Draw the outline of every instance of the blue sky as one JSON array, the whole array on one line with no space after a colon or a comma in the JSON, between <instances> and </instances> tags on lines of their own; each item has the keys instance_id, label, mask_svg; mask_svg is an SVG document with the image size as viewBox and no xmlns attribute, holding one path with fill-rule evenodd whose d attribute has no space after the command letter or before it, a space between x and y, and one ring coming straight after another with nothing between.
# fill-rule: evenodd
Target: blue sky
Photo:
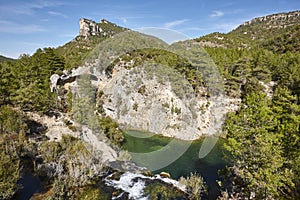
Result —
<instances>
[{"instance_id":1,"label":"blue sky","mask_svg":"<svg viewBox=\"0 0 300 200\"><path fill-rule=\"evenodd\" d=\"M155 27L166 28L178 31L192 38L198 37L216 31L225 33L235 28L240 24L253 18L274 13L300 10L300 0L294 0L203 0L186 0L182 1L168 0L154 0L150 1L132 0L69 0L64 1L60 0L0 0L0 54L10 57L17 58L23 53L30 54L34 53L37 48L50 47L56 47L65 44L74 38L79 33L79 19L83 17L91 19L97 22L104 18L121 26L133 29L145 27Z\"/></svg>"}]
</instances>

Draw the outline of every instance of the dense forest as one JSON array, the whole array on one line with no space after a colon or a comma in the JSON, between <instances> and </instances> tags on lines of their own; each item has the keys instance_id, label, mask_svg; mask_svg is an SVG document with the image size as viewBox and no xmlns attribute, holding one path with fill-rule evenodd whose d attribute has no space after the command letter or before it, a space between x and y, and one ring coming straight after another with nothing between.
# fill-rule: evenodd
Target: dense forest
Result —
<instances>
[{"instance_id":1,"label":"dense forest","mask_svg":"<svg viewBox=\"0 0 300 200\"><path fill-rule=\"evenodd\" d=\"M223 128L227 141L225 148L231 153L233 166L228 168L222 172L230 183L223 187L227 192L223 193L224 198L231 196L244 199L251 197L257 199L299 199L300 189L299 175L300 163L300 129L299 125L300 116L299 97L300 81L299 24L295 23L296 18L286 23L291 25L284 29L276 27L264 30L267 23L284 23L282 22L258 22L242 26L227 34L223 35L226 41L220 41L228 47L206 47L207 51L218 66L220 71L225 79L225 88L228 95L242 98L242 105L238 111L228 115ZM209 36L204 36L205 40L213 39L213 41L218 42L215 36L220 34L216 33ZM252 40L243 34L253 32ZM265 83L274 83L269 86ZM204 40L200 37L197 41ZM273 32L270 38L269 32Z\"/></svg>"},{"instance_id":2,"label":"dense forest","mask_svg":"<svg viewBox=\"0 0 300 200\"><path fill-rule=\"evenodd\" d=\"M226 79L225 87L229 95L242 98L242 104L238 112L228 114L223 130L228 142L225 144L225 148L231 153L234 165L226 170L225 175L232 180L230 187L226 191L237 198L248 198L255 193L255 198L260 199L276 198L277 199L297 199L299 196L299 172L300 144L299 126L300 120L299 113L300 109L299 104L299 69L300 57L299 52L276 53L262 48L257 49L245 50L214 48L206 48L220 68L223 75ZM267 83L272 81L276 84L272 87L271 96L266 90L266 86L261 83Z\"/></svg>"},{"instance_id":3,"label":"dense forest","mask_svg":"<svg viewBox=\"0 0 300 200\"><path fill-rule=\"evenodd\" d=\"M228 167L220 172L222 193L219 199L300 199L300 79L299 24L291 25L284 28L272 28L272 37L258 39L252 39L243 34L247 31L264 37L268 34L261 23L255 23L248 26L242 26L227 34L214 33L194 40L198 42L209 41L217 45L204 47L215 63L224 79L226 95L235 98L240 98L242 103L238 111L229 113L223 126L223 135L226 139L225 148L231 155L227 157L233 165ZM1 150L0 165L0 199L10 199L15 198L19 187L18 182L25 168L29 168L46 183L48 190L45 194L37 195L35 199L109 199L97 186L96 178L105 167L100 158L90 153L87 146L80 140L70 136L64 136L60 142L48 142L44 136L39 143L30 141L30 137L36 133L35 129L37 125L23 113L28 111L47 114L54 110L72 114L70 95L66 102L56 100L59 93L51 93L49 77L53 74L62 74L64 70L79 66L90 51L86 46L90 47L105 39L94 36L87 39L80 37L61 47L39 49L32 55L21 55L17 60L0 61L0 146ZM165 63L177 63L179 71L187 62L174 55L158 50L152 51L148 49L143 51L133 52L122 57L129 60L133 57L140 61L148 59ZM107 137L117 146L122 146L123 137L116 123L107 117L103 117L99 122ZM199 191L203 192L203 180L195 175L184 180L190 187L190 198L195 199L200 197ZM170 192L167 188L155 186L154 196L160 193L162 197L170 197ZM117 34L125 29L108 24L105 29L113 28ZM191 71L188 78L195 80L194 75L202 83L202 78ZM61 171L52 170L60 167ZM221 36L226 39L215 39ZM162 52L166 56L159 56ZM38 131L42 135L44 131Z\"/></svg>"}]
</instances>

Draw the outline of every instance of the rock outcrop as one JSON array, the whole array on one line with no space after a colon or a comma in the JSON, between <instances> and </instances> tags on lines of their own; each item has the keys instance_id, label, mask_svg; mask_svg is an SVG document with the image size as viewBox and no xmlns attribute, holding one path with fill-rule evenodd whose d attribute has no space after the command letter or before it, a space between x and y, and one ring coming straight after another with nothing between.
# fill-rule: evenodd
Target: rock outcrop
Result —
<instances>
[{"instance_id":1,"label":"rock outcrop","mask_svg":"<svg viewBox=\"0 0 300 200\"><path fill-rule=\"evenodd\" d=\"M35 121L41 124L47 128L45 132L45 136L51 141L60 141L63 135L70 135L74 137L79 138L83 141L89 144L91 149L88 150L93 151L101 152L101 159L105 162L109 162L116 161L118 155L116 151L106 143L103 139L99 138L101 136L100 129L98 133L95 133L86 126L81 126L75 122L70 119L66 114L62 113L58 113L58 117L50 117L46 115L41 115L37 113L31 112L27 112L26 114L30 119ZM66 120L72 126L66 125ZM71 126L74 128L71 130Z\"/></svg>"},{"instance_id":2,"label":"rock outcrop","mask_svg":"<svg viewBox=\"0 0 300 200\"><path fill-rule=\"evenodd\" d=\"M50 88L51 92L57 92L59 87L59 86L63 86L67 84L68 83L73 83L77 80L75 79L78 78L83 74L90 74L90 80L96 81L97 83L98 79L97 76L89 72L87 67L80 67L76 69L72 69L71 72L65 71L64 71L63 75L53 74L50 78L50 83L51 81Z\"/></svg>"},{"instance_id":3,"label":"rock outcrop","mask_svg":"<svg viewBox=\"0 0 300 200\"><path fill-rule=\"evenodd\" d=\"M137 67L131 69L127 69L121 66L115 66L113 76L108 79L103 77L99 79L99 88L103 93L101 97L102 106L106 115L110 116L113 119L124 129L145 131L186 140L194 140L204 135L209 135L218 134L222 124L223 118L227 112L233 111L238 109L240 103L240 99L231 99L222 95L217 98L209 98L205 96L198 96L193 93L187 82L183 80L183 77L171 77L175 74L160 71L161 69L156 69L157 74L152 74L149 70L156 66L149 66L150 68ZM176 88L176 84L180 84L180 88ZM176 83L169 80L175 79Z\"/></svg>"},{"instance_id":4,"label":"rock outcrop","mask_svg":"<svg viewBox=\"0 0 300 200\"><path fill-rule=\"evenodd\" d=\"M247 26L256 23L265 22L265 27L266 29L275 28L284 28L295 24L299 24L300 15L300 11L293 11L295 12L283 13L275 14L261 17L255 18L249 21L243 23L241 26Z\"/></svg>"},{"instance_id":5,"label":"rock outcrop","mask_svg":"<svg viewBox=\"0 0 300 200\"><path fill-rule=\"evenodd\" d=\"M79 35L82 36L86 37L89 36L94 35L98 35L100 31L100 30L96 22L93 21L88 19L83 18L81 19L80 20L80 30Z\"/></svg>"},{"instance_id":6,"label":"rock outcrop","mask_svg":"<svg viewBox=\"0 0 300 200\"><path fill-rule=\"evenodd\" d=\"M101 20L100 23L96 23L95 21L83 18L81 18L79 22L80 25L79 36L83 36L83 37L87 38L90 36L95 36L110 37L117 32L119 32L116 28L116 30L113 29L117 27L117 26L117 25L108 21L104 19ZM118 27L118 28L122 28L120 27Z\"/></svg>"},{"instance_id":7,"label":"rock outcrop","mask_svg":"<svg viewBox=\"0 0 300 200\"><path fill-rule=\"evenodd\" d=\"M184 43L180 43L176 46L170 46L170 50L174 50L177 54L188 55L194 63L190 64L198 70L200 60L207 62L202 72L207 79L206 84L211 86L209 92L207 86L199 84L199 89L196 90L191 81L186 75L173 67L169 67L144 61L145 64L136 64L134 59L126 59L122 60L120 56L135 49L152 48L158 48L162 49L167 48L162 41L153 37L149 37L133 32L128 32L107 42L99 45L99 49L95 49L89 61L86 62L86 67L82 67L72 71L72 73L59 77L52 75L52 92L59 85L64 85L68 81L72 81L73 77L80 78L83 73L91 74L89 80L78 79L77 83L71 84L71 90L75 97L85 97L98 98L90 103L81 103L86 101L78 101L83 105L74 106L86 111L90 104L96 102L97 112L93 110L92 113L104 116L108 116L117 122L122 129L144 131L171 137L187 140L193 140L197 139L203 135L213 135L219 133L226 113L238 108L239 100L229 98L223 95L220 78L216 74L213 66L211 66L205 53L200 51L199 47L193 41ZM94 95L86 94L90 90L84 82L90 80L98 93ZM96 25L91 21L92 31L97 30ZM103 24L110 24L106 21L102 21ZM90 23L89 21L82 21L85 23ZM119 62L115 60L119 57ZM81 81L82 86L78 85ZM81 107L86 106L86 109Z\"/></svg>"},{"instance_id":8,"label":"rock outcrop","mask_svg":"<svg viewBox=\"0 0 300 200\"><path fill-rule=\"evenodd\" d=\"M89 68L81 67L67 75L59 76L52 75L52 79L56 81L51 87L55 88L58 85L63 86L69 81L73 81L69 88L72 92L76 92L77 84L75 79L88 72L91 75L89 79L92 83L102 94L99 100L97 98L98 106L102 107L105 115L109 116L113 119L124 129L145 131L186 140L193 140L205 135L216 134L221 126L222 118L227 112L231 112L237 110L240 104L240 99L236 99L223 96L216 98L209 98L205 96L198 96L194 94L187 81L172 72L159 72L165 69L156 69L156 74L151 73L151 68L156 66L138 67L129 69L126 67L130 63L123 63L120 65L116 65L113 70L113 74L109 76L104 73L90 73L94 70L86 70ZM168 80L175 79L176 83ZM180 84L179 88L176 88L176 84Z\"/></svg>"}]
</instances>

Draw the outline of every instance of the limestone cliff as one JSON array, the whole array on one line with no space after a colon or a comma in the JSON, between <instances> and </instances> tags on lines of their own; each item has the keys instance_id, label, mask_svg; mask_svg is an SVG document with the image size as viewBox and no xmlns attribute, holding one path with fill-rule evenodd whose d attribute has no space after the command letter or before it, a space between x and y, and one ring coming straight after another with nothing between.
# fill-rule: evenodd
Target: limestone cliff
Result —
<instances>
[{"instance_id":1,"label":"limestone cliff","mask_svg":"<svg viewBox=\"0 0 300 200\"><path fill-rule=\"evenodd\" d=\"M82 36L86 37L88 36L95 35L99 34L100 31L98 26L97 23L91 20L90 20L83 18L81 18L79 24L80 22L80 28L79 35Z\"/></svg>"},{"instance_id":2,"label":"limestone cliff","mask_svg":"<svg viewBox=\"0 0 300 200\"><path fill-rule=\"evenodd\" d=\"M54 75L51 77L52 87L52 92L56 90L57 85L65 85L76 77L78 81L68 85L68 89L76 94L72 96L88 96L84 94L78 94L78 88L86 87L87 84L78 85L79 82L88 81L96 88L96 93L90 96L98 97L90 103L96 102L96 114L110 117L118 123L123 130L130 129L144 131L187 140L193 140L205 135L219 134L223 120L226 113L238 109L240 99L231 99L225 96L222 92L218 92L218 81L220 77L215 76L216 67L212 66L207 53L205 53L197 43L190 41L179 43L169 46L158 39L134 32L128 32L116 36L112 39L101 43L93 52L85 65L69 74L62 77ZM147 58L151 60L155 53L154 48L162 50L156 52L161 61L168 58L172 61L173 65L164 65L153 62L146 62ZM122 57L122 55L128 55L136 49L149 49L143 53L137 54L133 57ZM185 65L183 60L176 60L178 55L189 56L191 64ZM201 73L204 77L206 84L211 85L210 89L203 84L201 80L190 74L197 74ZM89 80L80 80L82 73L90 73ZM80 89L84 93L90 89ZM177 63L183 71L176 68ZM211 90L215 87L216 91ZM86 106L90 106L87 102ZM195 88L197 84L198 89Z\"/></svg>"},{"instance_id":3,"label":"limestone cliff","mask_svg":"<svg viewBox=\"0 0 300 200\"><path fill-rule=\"evenodd\" d=\"M221 127L222 119L226 113L237 109L239 104L239 100L226 97L221 95L218 97L210 98L203 96L194 95L190 86L180 75L174 75L173 72L168 72L156 65L144 66L140 66L136 68L128 69L122 66L115 66L113 76L109 79L101 78L98 89L102 91L101 100L101 104L106 114L118 122L123 129L131 129L150 132L157 134L161 134L165 136L178 138L186 140L194 140L203 135L218 134L218 129ZM179 93L173 84L172 79L173 77L183 90ZM155 73L150 71L154 69Z\"/></svg>"},{"instance_id":4,"label":"limestone cliff","mask_svg":"<svg viewBox=\"0 0 300 200\"><path fill-rule=\"evenodd\" d=\"M239 26L248 26L255 23L264 23L264 28L268 29L275 28L283 28L297 24L299 24L300 12L300 11L296 11L292 12L286 13L281 13L269 15L252 19L252 20L245 22L241 25Z\"/></svg>"},{"instance_id":5,"label":"limestone cliff","mask_svg":"<svg viewBox=\"0 0 300 200\"><path fill-rule=\"evenodd\" d=\"M295 37L295 40L287 41L287 45L288 43L295 44L295 46L300 46L297 45L299 28L300 16L300 11L292 11L294 12L281 13L264 16L255 18L251 20L245 22L237 27L233 30L228 33L221 33L217 32L206 35L196 39L194 39L204 46L211 47L236 48L252 48L256 45L261 46L267 40L274 38L275 43L287 33L287 38L291 37Z\"/></svg>"},{"instance_id":6,"label":"limestone cliff","mask_svg":"<svg viewBox=\"0 0 300 200\"><path fill-rule=\"evenodd\" d=\"M90 36L95 36L110 37L114 34L119 32L120 27L117 26L117 25L110 22L104 19L103 19L98 23L95 22L95 21L83 18L81 18L79 22L80 28L79 32L79 36L82 36L86 38Z\"/></svg>"}]
</instances>

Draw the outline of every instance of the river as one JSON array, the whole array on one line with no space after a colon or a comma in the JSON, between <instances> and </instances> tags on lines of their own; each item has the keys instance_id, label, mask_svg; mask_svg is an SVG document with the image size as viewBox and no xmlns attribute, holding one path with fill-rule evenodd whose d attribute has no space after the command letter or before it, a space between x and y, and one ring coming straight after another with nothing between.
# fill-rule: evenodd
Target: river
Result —
<instances>
[{"instance_id":1,"label":"river","mask_svg":"<svg viewBox=\"0 0 300 200\"><path fill-rule=\"evenodd\" d=\"M208 187L208 195L209 199L216 199L220 192L220 188L216 181L221 179L218 174L218 170L225 168L225 166L229 164L225 158L226 152L223 148L224 139L219 138L216 144L207 156L201 159L199 157L199 151L203 142L204 138L194 141L190 144L189 142L181 140L165 137L158 135L149 135L149 134L136 131L126 131L125 135L126 141L125 145L125 149L132 153L132 160L137 164L145 167L152 166L152 162L161 162L158 160L153 160L142 159L139 157L134 157L135 153L144 153L144 156L147 157L149 152L160 151L158 150L163 149L167 146L169 146L168 151L172 152L176 152L177 147L182 146L182 144L189 145L186 151L177 159L172 163L162 168L153 171L153 173L167 172L170 173L171 177L178 180L182 176L186 177L191 173L197 173L201 175L206 183ZM174 145L170 146L171 141ZM164 157L167 159L168 155Z\"/></svg>"}]
</instances>

